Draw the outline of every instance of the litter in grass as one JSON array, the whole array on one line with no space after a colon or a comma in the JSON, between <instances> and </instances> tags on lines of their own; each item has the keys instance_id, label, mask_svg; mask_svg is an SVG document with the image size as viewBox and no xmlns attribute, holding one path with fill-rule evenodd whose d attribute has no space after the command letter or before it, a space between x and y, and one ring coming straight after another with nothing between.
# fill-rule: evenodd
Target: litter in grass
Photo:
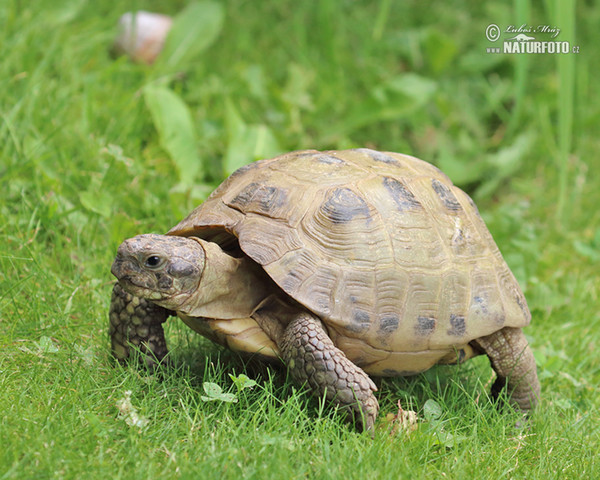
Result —
<instances>
[{"instance_id":1,"label":"litter in grass","mask_svg":"<svg viewBox=\"0 0 600 480\"><path fill-rule=\"evenodd\" d=\"M443 409L439 403L432 399L428 399L423 406L425 420L429 427L429 433L432 434L432 439L433 443L444 447L448 449L452 448L457 444L465 440L467 437L460 435L455 435L449 432L445 431L443 427L444 421L442 421Z\"/></svg>"},{"instance_id":2,"label":"litter in grass","mask_svg":"<svg viewBox=\"0 0 600 480\"><path fill-rule=\"evenodd\" d=\"M171 18L165 15L143 11L136 12L128 12L121 16L119 23L119 34L115 42L115 48L118 53L124 53L128 55L135 61L150 64L154 62L162 50L168 33L171 28L173 22Z\"/></svg>"},{"instance_id":3,"label":"litter in grass","mask_svg":"<svg viewBox=\"0 0 600 480\"><path fill-rule=\"evenodd\" d=\"M55 341L51 338L46 336L42 336L39 341L35 343L37 349L36 354L41 355L39 354L55 353L59 352L59 348Z\"/></svg>"},{"instance_id":4,"label":"litter in grass","mask_svg":"<svg viewBox=\"0 0 600 480\"><path fill-rule=\"evenodd\" d=\"M386 420L391 424L391 429L390 434L394 435L403 434L409 434L418 428L418 417L416 412L411 410L404 410L399 399L397 403L398 407L398 411L395 415L391 413L386 416Z\"/></svg>"},{"instance_id":5,"label":"litter in grass","mask_svg":"<svg viewBox=\"0 0 600 480\"><path fill-rule=\"evenodd\" d=\"M136 427L143 429L149 424L149 420L139 414L136 408L131 404L131 390L124 391L124 397L118 400L115 405L119 411L119 418L123 419L129 426Z\"/></svg>"}]
</instances>

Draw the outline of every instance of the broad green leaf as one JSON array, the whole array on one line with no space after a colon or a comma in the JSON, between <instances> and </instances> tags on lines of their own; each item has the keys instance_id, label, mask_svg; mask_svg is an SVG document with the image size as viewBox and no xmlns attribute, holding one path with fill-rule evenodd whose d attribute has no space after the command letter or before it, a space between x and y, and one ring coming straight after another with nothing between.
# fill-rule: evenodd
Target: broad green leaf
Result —
<instances>
[{"instance_id":1,"label":"broad green leaf","mask_svg":"<svg viewBox=\"0 0 600 480\"><path fill-rule=\"evenodd\" d=\"M222 392L222 388L217 384L210 382L204 382L203 384L203 388L206 394L211 397L218 397Z\"/></svg>"},{"instance_id":2,"label":"broad green leaf","mask_svg":"<svg viewBox=\"0 0 600 480\"><path fill-rule=\"evenodd\" d=\"M501 176L507 176L512 174L517 171L524 161L524 157L529 151L534 139L532 132L525 132L517 137L512 144L499 150L494 154L489 156L489 160L491 164L497 167L498 171Z\"/></svg>"},{"instance_id":3,"label":"broad green leaf","mask_svg":"<svg viewBox=\"0 0 600 480\"><path fill-rule=\"evenodd\" d=\"M257 64L253 64L244 69L243 76L246 82L250 93L254 96L261 99L267 98L268 94L266 78L262 66Z\"/></svg>"},{"instance_id":4,"label":"broad green leaf","mask_svg":"<svg viewBox=\"0 0 600 480\"><path fill-rule=\"evenodd\" d=\"M227 98L225 107L226 109L226 127L228 136L230 141L237 136L242 135L247 128L247 126L241 117L241 116L229 98L228 100Z\"/></svg>"},{"instance_id":5,"label":"broad green leaf","mask_svg":"<svg viewBox=\"0 0 600 480\"><path fill-rule=\"evenodd\" d=\"M52 339L46 336L42 336L36 344L40 353L56 353L60 350L56 345Z\"/></svg>"},{"instance_id":6,"label":"broad green leaf","mask_svg":"<svg viewBox=\"0 0 600 480\"><path fill-rule=\"evenodd\" d=\"M265 158L269 158L281 153L281 149L277 140L273 133L267 126L262 124L254 125L249 125L245 123L236 109L230 101L226 102L226 126L228 134L228 144L223 167L227 176L237 169L254 161Z\"/></svg>"},{"instance_id":7,"label":"broad green leaf","mask_svg":"<svg viewBox=\"0 0 600 480\"><path fill-rule=\"evenodd\" d=\"M158 133L161 147L168 153L176 168L180 182L186 185L192 185L202 169L202 164L197 149L195 130L191 114L187 106L181 98L168 88L155 85L149 85L144 88L144 98Z\"/></svg>"},{"instance_id":8,"label":"broad green leaf","mask_svg":"<svg viewBox=\"0 0 600 480\"><path fill-rule=\"evenodd\" d=\"M388 81L377 86L371 91L371 96L358 105L346 118L341 121L338 130L346 133L376 122L403 119L428 103L437 89L437 83L430 79L411 73L406 73L393 78Z\"/></svg>"},{"instance_id":9,"label":"broad green leaf","mask_svg":"<svg viewBox=\"0 0 600 480\"><path fill-rule=\"evenodd\" d=\"M82 205L88 210L96 213L106 218L110 216L112 211L113 198L107 193L103 191L101 185L97 184L89 190L79 193L79 198Z\"/></svg>"},{"instance_id":10,"label":"broad green leaf","mask_svg":"<svg viewBox=\"0 0 600 480\"><path fill-rule=\"evenodd\" d=\"M451 178L456 185L465 185L479 180L482 178L489 167L486 163L479 161L470 161L457 158L450 150L442 146L440 149L439 157L436 162L438 167Z\"/></svg>"},{"instance_id":11,"label":"broad green leaf","mask_svg":"<svg viewBox=\"0 0 600 480\"><path fill-rule=\"evenodd\" d=\"M424 41L424 53L433 73L438 74L450 67L458 51L458 50L455 40L451 37L440 32L438 29L428 31L427 35Z\"/></svg>"},{"instance_id":12,"label":"broad green leaf","mask_svg":"<svg viewBox=\"0 0 600 480\"><path fill-rule=\"evenodd\" d=\"M518 136L515 140L512 145L505 147L486 157L486 162L492 167L493 171L490 178L479 187L476 192L476 197L480 198L488 196L497 189L500 184L506 179L518 171L525 161L525 156L529 151L534 139L533 133L529 132L525 132Z\"/></svg>"},{"instance_id":13,"label":"broad green leaf","mask_svg":"<svg viewBox=\"0 0 600 480\"><path fill-rule=\"evenodd\" d=\"M238 389L238 390L242 390L246 388L251 388L255 386L257 384L255 380L251 379L244 374L241 374L236 377L236 376L229 374L230 377Z\"/></svg>"},{"instance_id":14,"label":"broad green leaf","mask_svg":"<svg viewBox=\"0 0 600 480\"><path fill-rule=\"evenodd\" d=\"M588 242L584 242L580 240L575 240L573 243L574 249L580 254L587 257L591 260L596 262L600 260L600 228L597 228L595 232L594 236L592 240Z\"/></svg>"},{"instance_id":15,"label":"broad green leaf","mask_svg":"<svg viewBox=\"0 0 600 480\"><path fill-rule=\"evenodd\" d=\"M443 412L442 407L436 401L432 399L428 399L425 403L423 408L424 410L424 416L426 420L430 421L434 421L440 418Z\"/></svg>"},{"instance_id":16,"label":"broad green leaf","mask_svg":"<svg viewBox=\"0 0 600 480\"><path fill-rule=\"evenodd\" d=\"M553 399L552 403L562 410L570 410L574 408L573 402L570 400L566 398L558 398L554 400Z\"/></svg>"},{"instance_id":17,"label":"broad green leaf","mask_svg":"<svg viewBox=\"0 0 600 480\"><path fill-rule=\"evenodd\" d=\"M453 448L457 444L465 440L468 437L462 436L457 436L450 433L446 432L440 428L436 431L436 435L437 443L442 446L446 448Z\"/></svg>"},{"instance_id":18,"label":"broad green leaf","mask_svg":"<svg viewBox=\"0 0 600 480\"><path fill-rule=\"evenodd\" d=\"M549 286L546 282L540 282L528 286L528 294L527 299L531 309L539 309L544 311L550 308L556 308L568 304L570 296Z\"/></svg>"},{"instance_id":19,"label":"broad green leaf","mask_svg":"<svg viewBox=\"0 0 600 480\"><path fill-rule=\"evenodd\" d=\"M124 212L117 212L111 216L110 221L106 227L109 231L110 244L115 248L126 238L133 236L137 233L135 221Z\"/></svg>"},{"instance_id":20,"label":"broad green leaf","mask_svg":"<svg viewBox=\"0 0 600 480\"><path fill-rule=\"evenodd\" d=\"M196 183L190 186L189 184L182 183L178 183L169 190L169 203L172 211L175 218L182 218L186 216L192 208L204 202L214 189L216 185L212 185L204 183Z\"/></svg>"},{"instance_id":21,"label":"broad green leaf","mask_svg":"<svg viewBox=\"0 0 600 480\"><path fill-rule=\"evenodd\" d=\"M573 244L575 251L581 255L587 257L591 260L596 262L600 261L600 249L596 246L585 243L579 240L574 240Z\"/></svg>"},{"instance_id":22,"label":"broad green leaf","mask_svg":"<svg viewBox=\"0 0 600 480\"><path fill-rule=\"evenodd\" d=\"M306 67L292 62L288 67L288 72L286 84L282 92L282 100L286 102L290 107L309 111L315 109L310 91L310 87L315 77L315 73Z\"/></svg>"},{"instance_id":23,"label":"broad green leaf","mask_svg":"<svg viewBox=\"0 0 600 480\"><path fill-rule=\"evenodd\" d=\"M385 85L387 90L391 92L400 93L407 97L411 101L410 106L415 107L420 106L428 102L437 89L437 83L432 80L413 73L407 73L398 76L392 79Z\"/></svg>"},{"instance_id":24,"label":"broad green leaf","mask_svg":"<svg viewBox=\"0 0 600 480\"><path fill-rule=\"evenodd\" d=\"M83 8L85 8L86 4L85 0L77 0L70 2L51 2L46 8L44 14L44 23L49 28L54 28L61 26L70 22L79 15Z\"/></svg>"},{"instance_id":25,"label":"broad green leaf","mask_svg":"<svg viewBox=\"0 0 600 480\"><path fill-rule=\"evenodd\" d=\"M230 393L222 393L219 398L219 400L229 403L234 403L238 401L236 396L234 394Z\"/></svg>"},{"instance_id":26,"label":"broad green leaf","mask_svg":"<svg viewBox=\"0 0 600 480\"><path fill-rule=\"evenodd\" d=\"M230 403L233 402L237 402L237 398L234 394L224 393L219 385L211 382L203 382L203 388L207 396L201 396L202 401L221 401Z\"/></svg>"},{"instance_id":27,"label":"broad green leaf","mask_svg":"<svg viewBox=\"0 0 600 480\"><path fill-rule=\"evenodd\" d=\"M224 18L224 11L221 4L209 1L203 2L193 2L180 12L175 18L159 60L158 67L162 64L180 69L195 58L215 41L222 29Z\"/></svg>"}]
</instances>

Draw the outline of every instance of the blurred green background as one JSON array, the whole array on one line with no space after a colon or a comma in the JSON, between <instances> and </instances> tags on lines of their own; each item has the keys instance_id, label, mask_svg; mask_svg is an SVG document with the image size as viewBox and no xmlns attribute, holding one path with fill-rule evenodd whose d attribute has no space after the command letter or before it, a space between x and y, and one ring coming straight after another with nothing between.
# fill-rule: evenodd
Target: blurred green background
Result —
<instances>
[{"instance_id":1,"label":"blurred green background","mask_svg":"<svg viewBox=\"0 0 600 480\"><path fill-rule=\"evenodd\" d=\"M0 478L79 478L83 475L138 479L149 475L254 478L370 477L408 476L419 470L421 478L439 478L440 474L499 477L597 478L600 319L598 304L600 241L598 166L600 107L599 70L600 10L596 1L430 2L327 0L312 2L230 0L221 2L3 0L0 4L0 404L0 428L7 445L0 451ZM110 265L118 244L126 237L149 232L163 233L208 195L234 169L252 161L296 149L336 149L364 147L410 154L434 163L472 196L525 292L534 317L527 331L535 350L543 386L543 403L529 430L515 433L484 397L490 370L484 358L457 368L439 367L414 379L385 380L381 385L382 421L399 399L424 419L416 433L390 441L386 432L373 439L357 434L305 392L289 386L284 373L248 369L241 360L173 325L169 327L172 352L181 370L161 381L132 369L114 368L108 354L107 313L111 287ZM175 16L173 33L157 63L147 66L110 53L120 15L137 8ZM556 40L580 47L578 55L515 55L486 53L486 48L502 45L485 38L486 27L492 25L549 25L562 29ZM236 390L227 373L233 368L257 379L259 386L232 407L199 401L202 379ZM114 404L128 388L151 426L137 429L122 421ZM428 399L441 408L440 415L421 410Z\"/></svg>"}]
</instances>

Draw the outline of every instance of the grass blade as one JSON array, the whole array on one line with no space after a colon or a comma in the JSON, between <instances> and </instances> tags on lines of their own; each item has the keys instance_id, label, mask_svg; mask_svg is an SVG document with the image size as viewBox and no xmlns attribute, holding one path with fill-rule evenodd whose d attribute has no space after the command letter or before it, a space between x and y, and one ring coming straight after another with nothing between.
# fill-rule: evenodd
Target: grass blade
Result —
<instances>
[{"instance_id":1,"label":"grass blade","mask_svg":"<svg viewBox=\"0 0 600 480\"><path fill-rule=\"evenodd\" d=\"M570 53L558 55L558 74L559 78L558 101L558 138L559 190L558 203L556 215L560 222L563 218L568 185L568 165L569 157L572 147L572 140L574 100L575 55ZM575 37L575 0L556 0L555 10L557 23L561 26L562 41L569 41L573 46Z\"/></svg>"},{"instance_id":2,"label":"grass blade","mask_svg":"<svg viewBox=\"0 0 600 480\"><path fill-rule=\"evenodd\" d=\"M161 147L168 153L176 168L180 182L186 185L192 185L200 172L202 165L198 154L195 133L195 129L191 113L182 99L168 88L149 84L144 90L144 98L147 106L150 111L154 124L159 134Z\"/></svg>"}]
</instances>

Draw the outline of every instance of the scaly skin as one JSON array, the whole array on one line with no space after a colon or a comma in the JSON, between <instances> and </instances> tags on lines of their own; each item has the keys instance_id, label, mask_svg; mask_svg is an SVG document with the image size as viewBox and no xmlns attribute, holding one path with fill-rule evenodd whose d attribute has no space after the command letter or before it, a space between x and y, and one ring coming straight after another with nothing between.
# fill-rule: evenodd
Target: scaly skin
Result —
<instances>
[{"instance_id":1,"label":"scaly skin","mask_svg":"<svg viewBox=\"0 0 600 480\"><path fill-rule=\"evenodd\" d=\"M320 320L306 313L302 313L298 317L291 321L284 331L278 346L293 378L300 383L307 383L316 394L321 395L325 394L327 399L350 411L360 422L366 430L373 431L375 421L379 408L378 402L373 393L377 388L368 375L361 369L349 360L344 353L335 346L324 329Z\"/></svg>"},{"instance_id":2,"label":"scaly skin","mask_svg":"<svg viewBox=\"0 0 600 480\"><path fill-rule=\"evenodd\" d=\"M540 385L537 375L535 360L533 354L521 329L506 327L491 335L477 339L473 341L488 355L493 368L497 374L497 379L492 387L492 395L496 398L504 387L508 386L508 393L511 404L527 414L537 405L540 395Z\"/></svg>"},{"instance_id":3,"label":"scaly skin","mask_svg":"<svg viewBox=\"0 0 600 480\"><path fill-rule=\"evenodd\" d=\"M144 356L141 360L149 367L154 367L166 356L167 350L162 324L166 321L171 312L148 301L125 292L117 282L113 288L109 317L110 321L109 333L111 338L111 350L116 359L121 363L125 363L131 356L131 347L138 347Z\"/></svg>"}]
</instances>

